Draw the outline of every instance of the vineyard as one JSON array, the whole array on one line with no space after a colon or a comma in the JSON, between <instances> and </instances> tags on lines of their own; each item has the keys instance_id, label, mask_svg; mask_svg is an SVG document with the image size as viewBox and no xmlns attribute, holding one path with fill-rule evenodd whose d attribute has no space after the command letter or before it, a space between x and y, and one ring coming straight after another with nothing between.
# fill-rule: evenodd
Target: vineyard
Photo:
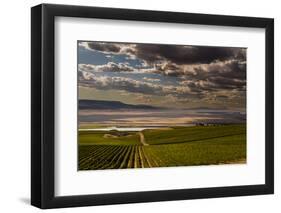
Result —
<instances>
[{"instance_id":1,"label":"vineyard","mask_svg":"<svg viewBox=\"0 0 281 213\"><path fill-rule=\"evenodd\" d=\"M97 131L95 132L79 132L79 170L115 169L136 168L164 167L173 166L203 165L233 163L244 163L246 160L246 129L245 125L235 125L233 126L199 127L186 127L174 128L167 130L144 130L141 134L137 132L121 132L116 131L107 133Z\"/></svg>"},{"instance_id":2,"label":"vineyard","mask_svg":"<svg viewBox=\"0 0 281 213\"><path fill-rule=\"evenodd\" d=\"M156 158L152 156L148 153L144 151L144 147L139 145L130 145L126 146L118 145L112 146L114 145L93 145L91 146L81 146L80 149L79 168L83 168L84 170L93 169L111 169L134 168L142 168L155 167L159 167Z\"/></svg>"}]
</instances>

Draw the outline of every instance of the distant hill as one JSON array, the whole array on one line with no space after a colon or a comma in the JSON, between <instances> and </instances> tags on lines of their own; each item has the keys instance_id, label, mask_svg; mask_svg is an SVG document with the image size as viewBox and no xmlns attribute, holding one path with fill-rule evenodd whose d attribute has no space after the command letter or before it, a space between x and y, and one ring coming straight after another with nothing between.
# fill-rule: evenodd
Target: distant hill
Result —
<instances>
[{"instance_id":1,"label":"distant hill","mask_svg":"<svg viewBox=\"0 0 281 213\"><path fill-rule=\"evenodd\" d=\"M218 108L210 107L196 107L192 108L187 108L190 110L226 110L229 108L223 107Z\"/></svg>"},{"instance_id":2,"label":"distant hill","mask_svg":"<svg viewBox=\"0 0 281 213\"><path fill-rule=\"evenodd\" d=\"M147 105L138 105L126 104L122 102L118 101L113 101L95 100L79 100L79 109L92 109L105 110L124 109L151 109L149 110L156 109L161 109L160 107L156 107Z\"/></svg>"}]
</instances>

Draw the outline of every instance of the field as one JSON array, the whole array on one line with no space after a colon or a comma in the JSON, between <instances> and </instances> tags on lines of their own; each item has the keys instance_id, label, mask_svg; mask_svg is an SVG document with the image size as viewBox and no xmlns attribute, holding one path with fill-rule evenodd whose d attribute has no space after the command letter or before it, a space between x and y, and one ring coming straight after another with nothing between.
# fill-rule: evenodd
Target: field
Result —
<instances>
[{"instance_id":1,"label":"field","mask_svg":"<svg viewBox=\"0 0 281 213\"><path fill-rule=\"evenodd\" d=\"M144 130L140 132L127 131L123 132L114 130L110 131L79 131L79 155L78 170L84 170L109 169L138 168L181 166L202 165L230 164L241 163L246 163L246 127L243 123L238 125L204 126L182 127L175 127Z\"/></svg>"}]
</instances>

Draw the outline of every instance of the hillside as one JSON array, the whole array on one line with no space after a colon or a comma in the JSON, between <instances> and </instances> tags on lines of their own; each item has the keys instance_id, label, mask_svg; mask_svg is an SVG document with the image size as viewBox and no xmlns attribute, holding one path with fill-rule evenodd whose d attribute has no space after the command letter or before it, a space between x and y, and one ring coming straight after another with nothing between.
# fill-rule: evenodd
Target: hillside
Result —
<instances>
[{"instance_id":1,"label":"hillside","mask_svg":"<svg viewBox=\"0 0 281 213\"><path fill-rule=\"evenodd\" d=\"M104 110L129 109L150 109L148 110L155 109L159 109L161 108L157 107L146 105L138 105L126 104L122 102L118 101L113 101L95 100L79 100L79 109L87 109Z\"/></svg>"}]
</instances>

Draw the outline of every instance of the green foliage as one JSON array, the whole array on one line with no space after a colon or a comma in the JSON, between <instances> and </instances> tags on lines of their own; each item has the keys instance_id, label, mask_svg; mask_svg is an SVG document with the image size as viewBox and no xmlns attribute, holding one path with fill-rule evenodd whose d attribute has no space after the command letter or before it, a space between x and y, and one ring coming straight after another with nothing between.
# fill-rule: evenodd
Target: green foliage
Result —
<instances>
[{"instance_id":1,"label":"green foliage","mask_svg":"<svg viewBox=\"0 0 281 213\"><path fill-rule=\"evenodd\" d=\"M103 132L83 131L79 132L79 170L106 169L141 168L179 166L204 165L232 163L241 163L246 161L246 125L230 125L229 126L191 127L177 127L170 130L148 130L144 131L146 142L150 144L149 146L143 146L139 141L139 136L134 132L124 132L112 131L107 133Z\"/></svg>"},{"instance_id":2,"label":"green foliage","mask_svg":"<svg viewBox=\"0 0 281 213\"><path fill-rule=\"evenodd\" d=\"M229 136L240 134L246 134L246 125L226 125L224 126L204 126L182 127L177 127L173 128L170 130L160 130L156 129L150 130L146 130L144 131L144 135L146 139L146 142L150 144L163 144L168 143L166 144L175 143L181 143L202 140L206 139L215 138Z\"/></svg>"},{"instance_id":3,"label":"green foliage","mask_svg":"<svg viewBox=\"0 0 281 213\"><path fill-rule=\"evenodd\" d=\"M79 131L79 145L135 145L139 144L139 136L134 132L127 132L109 131L108 132L102 131Z\"/></svg>"},{"instance_id":4,"label":"green foliage","mask_svg":"<svg viewBox=\"0 0 281 213\"><path fill-rule=\"evenodd\" d=\"M231 136L192 142L173 144L158 145L148 146L145 147L146 152L155 156L158 156L162 161L159 166L177 166L200 165L204 165L229 163L234 162L238 160L246 160L246 135L234 135L236 136Z\"/></svg>"}]
</instances>

